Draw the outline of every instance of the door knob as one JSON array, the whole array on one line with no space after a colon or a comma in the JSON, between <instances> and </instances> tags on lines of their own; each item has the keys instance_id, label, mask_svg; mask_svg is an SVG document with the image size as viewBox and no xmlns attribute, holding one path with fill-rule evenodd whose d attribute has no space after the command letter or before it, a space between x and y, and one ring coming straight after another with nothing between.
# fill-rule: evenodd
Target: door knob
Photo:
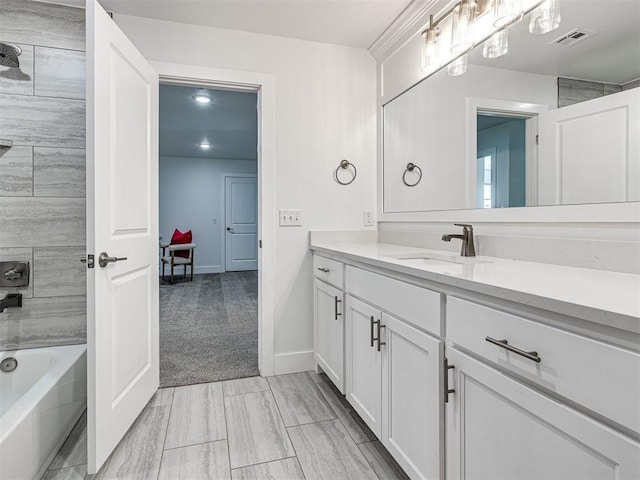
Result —
<instances>
[{"instance_id":1,"label":"door knob","mask_svg":"<svg viewBox=\"0 0 640 480\"><path fill-rule=\"evenodd\" d=\"M234 231L233 228L229 227L227 227L226 230L230 232L231 233L235 232Z\"/></svg>"},{"instance_id":2,"label":"door knob","mask_svg":"<svg viewBox=\"0 0 640 480\"><path fill-rule=\"evenodd\" d=\"M122 258L114 257L110 257L107 252L102 252L99 256L99 263L100 267L104 268L110 263L114 263L118 261L122 261L127 260L127 257L120 257Z\"/></svg>"}]
</instances>

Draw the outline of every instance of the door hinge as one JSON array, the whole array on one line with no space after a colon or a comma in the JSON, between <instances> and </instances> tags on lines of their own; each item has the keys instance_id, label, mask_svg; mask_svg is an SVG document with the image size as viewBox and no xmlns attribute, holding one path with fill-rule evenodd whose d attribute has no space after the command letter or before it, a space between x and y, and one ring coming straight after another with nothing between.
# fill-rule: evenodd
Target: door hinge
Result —
<instances>
[{"instance_id":1,"label":"door hinge","mask_svg":"<svg viewBox=\"0 0 640 480\"><path fill-rule=\"evenodd\" d=\"M535 141L537 146L538 144L539 146L539 134L536 134Z\"/></svg>"},{"instance_id":2,"label":"door hinge","mask_svg":"<svg viewBox=\"0 0 640 480\"><path fill-rule=\"evenodd\" d=\"M88 254L86 260L85 258L81 259L81 262L87 264L87 268L93 269L94 267L94 255L92 254Z\"/></svg>"},{"instance_id":3,"label":"door hinge","mask_svg":"<svg viewBox=\"0 0 640 480\"><path fill-rule=\"evenodd\" d=\"M444 383L443 389L444 403L448 403L449 399L449 394L455 393L455 389L449 389L449 370L455 368L453 365L448 365L448 359L445 357L443 360L443 385Z\"/></svg>"},{"instance_id":4,"label":"door hinge","mask_svg":"<svg viewBox=\"0 0 640 480\"><path fill-rule=\"evenodd\" d=\"M259 242L259 248L262 248L262 240L259 240L258 244Z\"/></svg>"}]
</instances>

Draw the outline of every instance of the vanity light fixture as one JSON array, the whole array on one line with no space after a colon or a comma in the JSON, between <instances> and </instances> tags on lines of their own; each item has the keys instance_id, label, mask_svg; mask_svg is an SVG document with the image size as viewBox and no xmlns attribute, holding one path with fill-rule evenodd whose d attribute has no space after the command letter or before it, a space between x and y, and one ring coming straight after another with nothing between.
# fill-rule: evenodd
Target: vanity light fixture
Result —
<instances>
[{"instance_id":1,"label":"vanity light fixture","mask_svg":"<svg viewBox=\"0 0 640 480\"><path fill-rule=\"evenodd\" d=\"M483 47L483 56L490 59L497 58L502 56L508 53L508 33L506 29L502 29L495 33L484 42Z\"/></svg>"},{"instance_id":2,"label":"vanity light fixture","mask_svg":"<svg viewBox=\"0 0 640 480\"><path fill-rule=\"evenodd\" d=\"M202 150L209 150L213 147L210 143L206 142L202 142L204 143L200 143L199 145Z\"/></svg>"},{"instance_id":3,"label":"vanity light fixture","mask_svg":"<svg viewBox=\"0 0 640 480\"><path fill-rule=\"evenodd\" d=\"M431 70L439 65L439 45L440 29L436 24L435 26L433 15L430 15L429 27L422 32L423 43L422 44L422 70L425 71Z\"/></svg>"},{"instance_id":4,"label":"vanity light fixture","mask_svg":"<svg viewBox=\"0 0 640 480\"><path fill-rule=\"evenodd\" d=\"M449 76L457 76L462 75L467 72L468 58L468 54L465 54L461 56L447 66L447 72Z\"/></svg>"},{"instance_id":5,"label":"vanity light fixture","mask_svg":"<svg viewBox=\"0 0 640 480\"><path fill-rule=\"evenodd\" d=\"M474 46L474 35L475 23L478 11L478 6L475 0L462 0L453 10L451 53L458 54L469 51Z\"/></svg>"},{"instance_id":6,"label":"vanity light fixture","mask_svg":"<svg viewBox=\"0 0 640 480\"><path fill-rule=\"evenodd\" d=\"M522 4L521 0L494 0L494 9L493 7L494 18L493 25L498 28L503 28L518 22L522 19L523 15Z\"/></svg>"},{"instance_id":7,"label":"vanity light fixture","mask_svg":"<svg viewBox=\"0 0 640 480\"><path fill-rule=\"evenodd\" d=\"M208 104L212 102L213 100L211 96L209 95L205 89L200 88L196 94L192 96L193 100L198 103L203 104Z\"/></svg>"},{"instance_id":8,"label":"vanity light fixture","mask_svg":"<svg viewBox=\"0 0 640 480\"><path fill-rule=\"evenodd\" d=\"M560 24L560 4L559 0L544 0L540 5L533 10L529 25L529 33L539 35L545 34L557 28Z\"/></svg>"}]
</instances>

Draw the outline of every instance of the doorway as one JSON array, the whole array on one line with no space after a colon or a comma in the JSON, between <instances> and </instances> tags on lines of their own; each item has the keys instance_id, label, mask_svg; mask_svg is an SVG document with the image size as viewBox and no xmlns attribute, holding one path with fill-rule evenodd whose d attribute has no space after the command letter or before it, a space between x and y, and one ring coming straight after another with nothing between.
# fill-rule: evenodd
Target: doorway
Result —
<instances>
[{"instance_id":1,"label":"doorway","mask_svg":"<svg viewBox=\"0 0 640 480\"><path fill-rule=\"evenodd\" d=\"M159 228L161 245L178 242L177 234L187 232L192 250L180 251L192 265L176 265L177 275L160 275L159 304L160 388L218 381L258 375L258 207L257 175L258 159L258 93L254 90L243 88L166 84L161 81L159 109ZM163 252L160 261L161 273L177 260Z\"/></svg>"}]
</instances>

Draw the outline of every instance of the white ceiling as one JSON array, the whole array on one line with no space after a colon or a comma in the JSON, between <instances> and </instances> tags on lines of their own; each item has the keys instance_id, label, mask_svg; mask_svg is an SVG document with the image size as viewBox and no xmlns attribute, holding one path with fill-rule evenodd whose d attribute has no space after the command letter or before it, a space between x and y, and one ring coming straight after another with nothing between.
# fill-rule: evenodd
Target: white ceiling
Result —
<instances>
[{"instance_id":1,"label":"white ceiling","mask_svg":"<svg viewBox=\"0 0 640 480\"><path fill-rule=\"evenodd\" d=\"M214 27L273 35L320 42L364 48L368 48L384 31L412 0L99 0L103 7L115 13Z\"/></svg>"},{"instance_id":2,"label":"white ceiling","mask_svg":"<svg viewBox=\"0 0 640 480\"><path fill-rule=\"evenodd\" d=\"M209 104L200 104L195 102L192 97L199 90L194 87L160 85L160 96L159 126L160 132L160 156L211 158L241 160L257 160L257 94L253 92L240 92L221 90L205 89L214 100ZM209 150L202 150L199 145L206 142L214 146Z\"/></svg>"},{"instance_id":3,"label":"white ceiling","mask_svg":"<svg viewBox=\"0 0 640 480\"><path fill-rule=\"evenodd\" d=\"M497 59L486 59L482 57L482 46L477 47L470 56L469 62L497 68L588 80L608 83L621 84L640 78L640 0L561 0L561 23L558 29L544 35L531 35L528 31L528 21L527 17L509 30L509 54ZM598 32L595 36L586 39L570 47L548 43L577 28Z\"/></svg>"}]
</instances>

